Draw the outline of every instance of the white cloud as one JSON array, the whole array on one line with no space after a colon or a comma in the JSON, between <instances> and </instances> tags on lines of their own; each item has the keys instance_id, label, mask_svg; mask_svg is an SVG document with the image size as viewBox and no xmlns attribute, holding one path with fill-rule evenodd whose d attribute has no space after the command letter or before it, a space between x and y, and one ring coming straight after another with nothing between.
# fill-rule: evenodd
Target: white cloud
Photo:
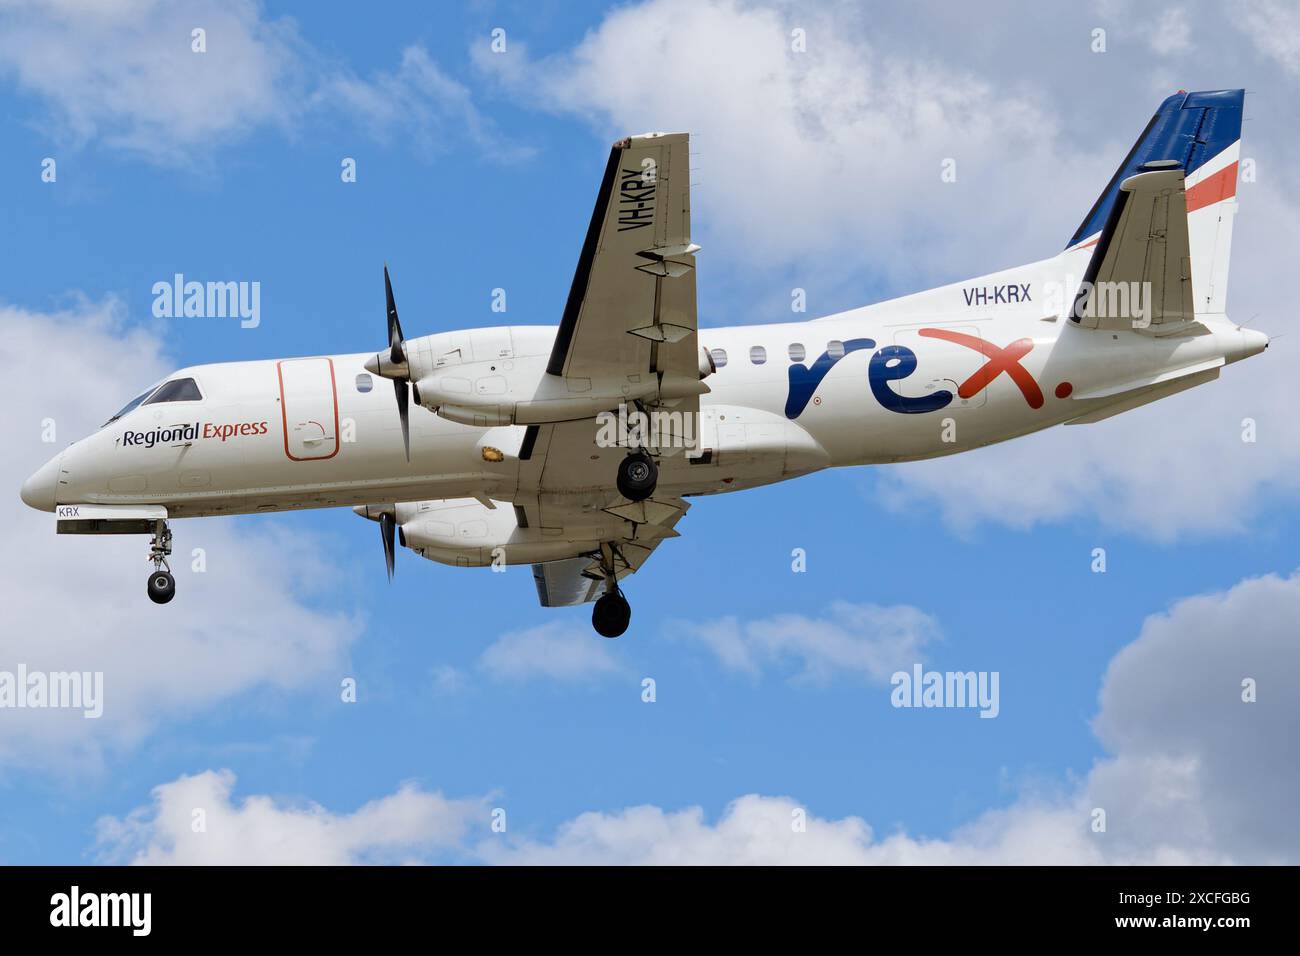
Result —
<instances>
[{"instance_id":1,"label":"white cloud","mask_svg":"<svg viewBox=\"0 0 1300 956\"><path fill-rule=\"evenodd\" d=\"M1191 25L1186 9L1179 7L1170 7L1162 12L1149 28L1148 41L1153 51L1159 55L1166 56L1191 52L1194 48L1191 38Z\"/></svg>"},{"instance_id":2,"label":"white cloud","mask_svg":"<svg viewBox=\"0 0 1300 956\"><path fill-rule=\"evenodd\" d=\"M541 679L563 682L587 682L616 676L623 672L623 666L612 651L609 642L594 638L589 630L558 622L550 623L503 635L481 653L477 666L492 679L505 682L522 682Z\"/></svg>"},{"instance_id":3,"label":"white cloud","mask_svg":"<svg viewBox=\"0 0 1300 956\"><path fill-rule=\"evenodd\" d=\"M792 833L792 813L800 806L792 799L750 795L733 802L712 825L697 807L671 813L655 807L583 815L561 828L551 843L525 841L492 857L508 862L707 863L1129 863L1294 863L1300 859L1300 824L1293 811L1300 799L1300 770L1291 758L1300 717L1300 700L1290 689L1300 685L1300 645L1293 636L1300 613L1300 571L1290 576L1249 579L1227 591L1187 599L1146 620L1137 639L1113 658L1104 681L1094 728L1111 755L1099 761L1076 786L1062 780L1055 794L1028 793L1006 808L986 813L944 839L919 839L903 833L877 835L860 819L821 820L808 811L807 833ZM1249 676L1259 681L1259 702L1243 703L1241 680ZM1093 833L1090 826L1094 807L1106 810L1106 833Z\"/></svg>"},{"instance_id":4,"label":"white cloud","mask_svg":"<svg viewBox=\"0 0 1300 956\"><path fill-rule=\"evenodd\" d=\"M1046 792L1026 792L1006 808L989 811L944 838L917 838L902 832L878 834L859 816L825 819L791 797L750 794L734 800L713 823L699 806L673 810L650 806L584 813L561 825L551 839L505 835L480 837L466 824L485 800L451 801L407 787L371 805L373 812L340 817L319 809L288 811L265 798L250 798L239 809L230 805L230 777L206 773L157 788L152 806L100 825L100 850L110 858L165 862L252 862L311 859L362 859L380 847L391 857L426 860L465 858L516 864L1090 864L1295 863L1300 860L1300 770L1292 759L1300 712L1300 646L1293 634L1300 613L1300 574L1245 580L1226 592L1189 598L1146 620L1137 639L1115 656L1107 670L1093 727L1110 755L1098 761L1081 780L1064 779ZM218 825L199 838L189 834L189 815L193 806L206 806ZM1258 680L1258 702L1243 703L1241 680L1249 676ZM1106 832L1092 832L1093 811L1105 810Z\"/></svg>"},{"instance_id":5,"label":"white cloud","mask_svg":"<svg viewBox=\"0 0 1300 956\"><path fill-rule=\"evenodd\" d=\"M1055 863L1094 864L1109 862L1069 810L1028 804L1016 808L1013 814L994 813L944 839L919 839L901 833L881 837L860 817L821 819L793 798L749 794L730 803L715 823L709 823L699 806L671 812L649 805L608 813L586 813L560 827L553 842L525 840L507 846L485 844L480 849L491 862L530 865L1003 865Z\"/></svg>"},{"instance_id":6,"label":"white cloud","mask_svg":"<svg viewBox=\"0 0 1300 956\"><path fill-rule=\"evenodd\" d=\"M905 605L889 606L835 602L821 618L790 613L746 622L730 617L698 624L679 622L670 626L671 632L704 645L724 667L757 678L766 667L786 671L795 666L794 681L821 684L845 677L884 682L897 670L909 668L921 659L925 646L939 638L941 629L933 618L915 607Z\"/></svg>"},{"instance_id":7,"label":"white cloud","mask_svg":"<svg viewBox=\"0 0 1300 956\"><path fill-rule=\"evenodd\" d=\"M805 832L794 832L795 813L803 808L789 798L747 795L729 805L716 824L709 824L699 806L672 812L653 806L639 806L612 813L587 812L560 827L553 842L520 841L513 844L484 844L481 850L490 861L513 864L610 865L851 864L863 862L863 850L871 844L872 830L856 816L832 821L806 815Z\"/></svg>"},{"instance_id":8,"label":"white cloud","mask_svg":"<svg viewBox=\"0 0 1300 956\"><path fill-rule=\"evenodd\" d=\"M1284 0L1238 0L1232 7L1232 21L1255 45L1258 50L1273 59L1283 70L1294 76L1300 76L1300 7Z\"/></svg>"},{"instance_id":9,"label":"white cloud","mask_svg":"<svg viewBox=\"0 0 1300 956\"><path fill-rule=\"evenodd\" d=\"M21 87L44 98L56 107L56 117L77 142L102 136L107 143L164 162L178 152L208 148L264 123L290 123L304 78L302 46L291 20L264 21L258 4L247 0L225 3L208 0L182 5L146 0L108 4L37 0L0 5L0 67L15 77ZM197 27L207 30L207 53L191 52L191 31Z\"/></svg>"},{"instance_id":10,"label":"white cloud","mask_svg":"<svg viewBox=\"0 0 1300 956\"><path fill-rule=\"evenodd\" d=\"M1300 646L1295 637L1300 615L1300 571L1286 577L1269 575L1241 582L1226 592L1188 598L1146 621L1139 639L1116 655L1105 675L1094 729L1102 742L1117 757L1093 770L1089 790L1095 805L1126 807L1122 814L1111 813L1111 836L1146 852L1167 844L1199 845L1202 853L1263 862L1300 859L1300 826L1293 809L1300 801L1300 769L1293 758L1300 721L1300 699L1291 691L1300 684ZM1258 702L1244 704L1242 681L1249 678L1257 682Z\"/></svg>"},{"instance_id":11,"label":"white cloud","mask_svg":"<svg viewBox=\"0 0 1300 956\"><path fill-rule=\"evenodd\" d=\"M986 250L990 237L1006 240L1011 257L1062 246L1061 224L1025 216L1020 198L1045 194L1037 187L1051 185L1052 203L1072 203L1082 214L1098 189L1098 183L1075 179L1081 144L1057 151L1058 120L1031 92L1010 91L937 59L900 54L886 38L874 36L864 16L844 6L798 9L728 0L649 0L614 10L571 51L532 62L518 43L504 56L473 48L477 65L520 98L544 109L580 115L610 139L651 130L686 130L693 134L693 229L709 257L743 263L755 273L791 263L821 276L841 269L882 270L902 284L1014 264L1017 258L989 264ZM941 165L947 157L957 160L957 182L942 182ZM807 31L806 53L790 49L794 25ZM979 242L952 226L954 222L981 224Z\"/></svg>"},{"instance_id":12,"label":"white cloud","mask_svg":"<svg viewBox=\"0 0 1300 956\"><path fill-rule=\"evenodd\" d=\"M194 0L180 5L157 0L122 0L110 4L78 0L3 0L0 4L0 75L11 75L19 87L49 103L54 127L76 146L95 139L159 165L204 162L214 152L262 126L292 132L308 121L334 119L356 122L373 139L413 139L427 155L465 137L493 159L512 160L528 153L504 142L474 104L468 89L446 76L421 47L406 47L398 67L365 80L313 50L291 18L268 18L257 0ZM206 52L193 52L191 34L198 27L206 31Z\"/></svg>"},{"instance_id":13,"label":"white cloud","mask_svg":"<svg viewBox=\"0 0 1300 956\"><path fill-rule=\"evenodd\" d=\"M491 121L478 110L468 87L450 77L433 61L422 47L412 46L404 49L398 69L378 73L367 81L350 74L338 74L327 80L316 95L316 102L335 105L354 116L371 137L386 142L398 135L413 139L424 154L442 152L448 142L455 142L463 135L488 154L501 161L515 161L528 158L535 151L504 142Z\"/></svg>"},{"instance_id":14,"label":"white cloud","mask_svg":"<svg viewBox=\"0 0 1300 956\"><path fill-rule=\"evenodd\" d=\"M431 672L432 686L435 696L449 696L459 693L467 687L467 678L465 673L452 665L441 664L434 667Z\"/></svg>"},{"instance_id":15,"label":"white cloud","mask_svg":"<svg viewBox=\"0 0 1300 956\"><path fill-rule=\"evenodd\" d=\"M338 865L362 863L402 863L437 848L453 846L463 839L477 816L486 827L487 812L478 801L452 800L409 784L350 813L332 813L316 804L292 805L264 796L252 796L238 802L231 798L236 778L229 770L185 776L153 789L153 803L122 818L104 817L97 822L97 849L105 862L151 865Z\"/></svg>"},{"instance_id":16,"label":"white cloud","mask_svg":"<svg viewBox=\"0 0 1300 956\"><path fill-rule=\"evenodd\" d=\"M0 709L0 765L8 775L21 767L71 774L99 771L106 751L135 745L163 721L182 719L254 689L294 690L339 673L362 624L348 615L322 610L314 597L338 581L321 556L329 551L326 543L270 528L251 531L231 518L173 525L178 596L169 606L155 606L145 595L147 539L135 536L55 536L53 515L32 511L17 498L22 481L69 440L94 430L122 403L168 370L157 337L122 325L120 309L111 300L101 303L78 302L65 311L48 315L0 305L0 363L7 369L0 393L11 438L0 471L8 545L0 554L0 601L7 611L0 643L0 670L103 671L103 717L87 720L79 710ZM191 573L191 551L198 546L206 551L206 573ZM55 422L57 444L40 441L46 418ZM58 375L32 356L53 354L57 354Z\"/></svg>"}]
</instances>

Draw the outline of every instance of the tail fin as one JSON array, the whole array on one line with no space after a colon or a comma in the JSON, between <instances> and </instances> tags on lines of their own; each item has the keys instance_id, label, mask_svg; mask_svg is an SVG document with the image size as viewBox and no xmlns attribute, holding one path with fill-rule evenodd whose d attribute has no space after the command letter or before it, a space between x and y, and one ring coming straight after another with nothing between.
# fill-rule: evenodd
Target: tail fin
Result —
<instances>
[{"instance_id":1,"label":"tail fin","mask_svg":"<svg viewBox=\"0 0 1300 956\"><path fill-rule=\"evenodd\" d=\"M1067 249L1083 248L1096 242L1118 200L1122 181L1139 173L1145 164L1174 159L1183 169L1195 311L1198 317L1224 313L1233 220L1236 212L1236 189L1244 97L1244 89L1177 93L1163 102L1068 244Z\"/></svg>"}]
</instances>

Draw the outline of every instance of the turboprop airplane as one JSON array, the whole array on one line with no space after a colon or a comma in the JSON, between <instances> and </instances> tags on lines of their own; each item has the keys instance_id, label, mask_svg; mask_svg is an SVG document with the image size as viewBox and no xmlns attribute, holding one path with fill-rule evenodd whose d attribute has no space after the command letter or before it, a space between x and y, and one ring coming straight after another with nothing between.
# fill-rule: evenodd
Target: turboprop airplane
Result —
<instances>
[{"instance_id":1,"label":"turboprop airplane","mask_svg":"<svg viewBox=\"0 0 1300 956\"><path fill-rule=\"evenodd\" d=\"M631 612L619 584L677 532L691 497L737 491L841 466L902 462L953 454L1062 424L1090 424L1218 378L1221 367L1265 350L1268 337L1229 322L1225 308L1244 91L1179 92L1164 101L1062 252L1040 261L808 322L699 329L696 311L696 252L690 229L688 136L657 133L621 139L611 151L559 326L476 328L405 339L385 266L388 344L383 351L195 366L177 371L139 394L95 432L55 456L26 481L20 494L28 506L57 513L57 532L151 534L149 596L159 604L173 599L170 519L347 505L378 523L390 578L397 541L425 558L460 567L529 564L544 607L593 603L593 627L608 638L625 632Z\"/></svg>"}]
</instances>

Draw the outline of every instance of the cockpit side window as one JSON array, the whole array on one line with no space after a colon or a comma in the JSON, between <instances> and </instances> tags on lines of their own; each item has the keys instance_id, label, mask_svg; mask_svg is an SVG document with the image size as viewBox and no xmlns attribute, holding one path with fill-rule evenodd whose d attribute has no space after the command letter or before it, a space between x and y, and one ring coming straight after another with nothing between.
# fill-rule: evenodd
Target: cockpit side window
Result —
<instances>
[{"instance_id":1,"label":"cockpit side window","mask_svg":"<svg viewBox=\"0 0 1300 956\"><path fill-rule=\"evenodd\" d=\"M193 378L183 378L166 382L151 395L144 404L149 405L166 402L201 401L202 396L196 383Z\"/></svg>"}]
</instances>

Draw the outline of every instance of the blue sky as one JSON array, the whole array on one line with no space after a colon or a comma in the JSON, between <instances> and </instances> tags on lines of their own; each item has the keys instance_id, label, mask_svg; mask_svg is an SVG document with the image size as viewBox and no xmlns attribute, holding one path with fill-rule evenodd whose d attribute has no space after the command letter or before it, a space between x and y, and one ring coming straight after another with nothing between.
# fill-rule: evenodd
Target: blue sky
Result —
<instances>
[{"instance_id":1,"label":"blue sky","mask_svg":"<svg viewBox=\"0 0 1300 956\"><path fill-rule=\"evenodd\" d=\"M844 470L696 503L671 540L629 584L633 629L615 643L591 635L587 609L539 609L528 569L457 571L402 553L389 585L376 526L343 510L175 524L178 554L206 547L210 571L180 570L177 601L159 609L144 599L142 544L54 539L52 522L20 505L16 483L53 453L39 431L50 414L70 441L169 368L203 362L370 350L384 339L381 264L389 262L405 332L558 321L610 141L649 128L690 129L699 152L695 199L701 327L787 319L795 285L815 316L1056 253L1156 106L1173 88L1249 88L1245 155L1259 156L1260 181L1242 187L1228 312L1277 334L1291 321L1277 280L1296 239L1293 103L1298 20L1285 6L1010 5L1005 13L857 12L847 5L646 2L620 6L480 3L459 11L397 2L362 18L351 8L122 2L101 16L70 2L21 5L0 11L0 193L6 366L11 497L6 592L16 611L2 633L0 666L104 667L105 720L0 716L0 861L267 859L271 830L295 860L639 860L707 845L706 859L1151 861L1297 859L1297 823L1259 808L1300 794L1293 762L1295 633L1298 429L1291 424L1294 342L1226 373L1222 381L1117 420L906 468ZM1001 714L893 709L887 682L851 665L820 681L799 676L841 638L853 660L876 658L881 620L923 619L913 657L932 669L999 671ZM152 284L174 275L261 282L262 323L151 317ZM708 637L732 618L753 666L729 667ZM794 806L817 821L802 845L773 834ZM199 847L183 822L194 804L221 821ZM208 61L193 75L188 28L208 23ZM1253 711L1237 700L1242 675L1266 679ZM1105 836L1089 833L1087 811L1104 803L1114 823ZM836 605L866 606L875 626L845 626ZM775 620L792 636L774 652L757 635ZM44 57L52 48L92 66L57 72ZM939 185L939 161L954 156L962 172L953 188ZM1255 446L1238 437L1245 416L1261 423ZM788 51L793 28L807 29L807 53ZM340 182L342 158L357 159L358 182ZM57 159L57 182L41 182L42 158ZM340 702L340 680L352 677L360 699ZM507 315L489 310L496 287L507 290ZM807 550L808 572L791 572L793 548ZM508 813L504 835L488 827L495 807ZM1091 572L1094 548L1106 549L1107 573ZM506 53L488 47L496 27L506 30ZM502 667L514 647L531 663Z\"/></svg>"}]
</instances>

